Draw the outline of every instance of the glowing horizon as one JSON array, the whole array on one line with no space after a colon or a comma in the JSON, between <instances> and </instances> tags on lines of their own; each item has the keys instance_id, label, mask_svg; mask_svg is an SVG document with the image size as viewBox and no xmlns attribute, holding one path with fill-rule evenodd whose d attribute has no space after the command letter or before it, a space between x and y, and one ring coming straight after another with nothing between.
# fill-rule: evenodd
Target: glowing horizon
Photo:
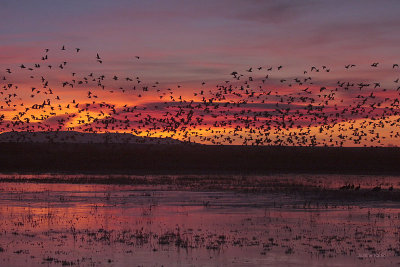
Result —
<instances>
[{"instance_id":1,"label":"glowing horizon","mask_svg":"<svg viewBox=\"0 0 400 267\"><path fill-rule=\"evenodd\" d=\"M399 3L388 1L388 6L372 1L355 2L344 6L342 1L334 3L272 1L265 3L257 1L207 1L182 5L175 1L167 3L155 1L141 2L119 0L117 5L104 1L93 3L32 3L26 1L24 10L16 3L0 3L6 23L0 30L0 74L2 91L0 107L1 121L0 132L29 129L34 130L72 130L84 132L91 128L98 132L126 132L142 135L173 137L181 140L189 139L208 144L260 144L260 139L265 140L262 144L357 146L400 146L398 138L398 83L400 58L397 54L398 35L396 25L399 19L395 10ZM298 133L303 139L304 131L311 139L306 142L291 136ZM23 17L32 24L21 24L17 17ZM114 121L107 127L99 127L107 120ZM357 141L359 126L361 131L361 141ZM368 84L358 89L358 83ZM311 103L312 110L306 110ZM39 19L46 15L47 20ZM186 117L191 111L190 120Z\"/></svg>"}]
</instances>

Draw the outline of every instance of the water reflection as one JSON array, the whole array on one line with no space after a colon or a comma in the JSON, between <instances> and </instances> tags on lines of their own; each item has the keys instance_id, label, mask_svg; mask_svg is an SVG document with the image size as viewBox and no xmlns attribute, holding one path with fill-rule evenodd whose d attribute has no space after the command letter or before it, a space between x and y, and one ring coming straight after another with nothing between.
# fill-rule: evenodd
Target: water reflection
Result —
<instances>
[{"instance_id":1,"label":"water reflection","mask_svg":"<svg viewBox=\"0 0 400 267\"><path fill-rule=\"evenodd\" d=\"M346 183L363 184L363 188L373 188L377 183L397 186L400 178L390 177L376 181L376 177L342 177L303 176L299 194L289 194L283 185L292 188L294 181L297 185L300 179L294 180L287 176L271 177L249 177L245 179L264 179L263 183L269 185L270 191L250 193L239 190L201 191L161 190L159 185L142 185L64 184L5 182L0 183L0 265L12 266L62 265L139 265L224 265L235 266L286 265L323 265L332 266L377 265L388 266L400 262L399 224L400 207L399 202L365 198L346 200L341 193L334 197L320 199L312 195L321 193L314 188L332 188L339 192L339 187ZM396 188L389 194L398 194Z\"/></svg>"}]
</instances>

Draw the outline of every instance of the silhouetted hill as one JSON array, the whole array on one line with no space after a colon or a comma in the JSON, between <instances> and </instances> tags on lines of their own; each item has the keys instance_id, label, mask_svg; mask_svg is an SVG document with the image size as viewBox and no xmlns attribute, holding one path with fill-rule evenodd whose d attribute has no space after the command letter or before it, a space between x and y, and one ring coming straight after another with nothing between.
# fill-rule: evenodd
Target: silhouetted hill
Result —
<instances>
[{"instance_id":1,"label":"silhouetted hill","mask_svg":"<svg viewBox=\"0 0 400 267\"><path fill-rule=\"evenodd\" d=\"M169 138L143 137L125 133L84 133L73 131L63 131L41 132L32 132L23 131L19 132L8 132L0 134L0 142L5 143L76 143L92 143L96 144L109 143L119 143L142 144L182 144L183 142L175 139Z\"/></svg>"}]
</instances>

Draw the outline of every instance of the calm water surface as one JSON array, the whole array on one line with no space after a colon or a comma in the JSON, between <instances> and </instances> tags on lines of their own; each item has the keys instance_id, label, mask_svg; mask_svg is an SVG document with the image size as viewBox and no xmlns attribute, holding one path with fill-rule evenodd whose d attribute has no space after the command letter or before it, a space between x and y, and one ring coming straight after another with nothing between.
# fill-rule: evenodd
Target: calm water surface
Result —
<instances>
[{"instance_id":1,"label":"calm water surface","mask_svg":"<svg viewBox=\"0 0 400 267\"><path fill-rule=\"evenodd\" d=\"M372 188L380 185L382 197L386 193L396 196L400 181L400 177L352 176L284 176L251 177L237 178L247 182L260 179L270 190L250 193L231 185L220 190L204 191L197 185L218 177L199 178L198 183L175 188L167 184L123 185L53 183L0 182L0 266L6 266L68 265L85 266L259 266L348 266L362 265L387 266L400 264L400 202L381 197L367 198ZM346 184L360 185L364 197L347 199L345 194L354 195L356 191L337 189ZM340 194L321 200L320 191L316 191L316 197L312 197L316 187L337 190ZM172 183L180 177L163 177ZM298 194L292 190L301 184ZM388 191L388 186L393 186L394 190ZM285 183L290 190L283 190Z\"/></svg>"}]
</instances>

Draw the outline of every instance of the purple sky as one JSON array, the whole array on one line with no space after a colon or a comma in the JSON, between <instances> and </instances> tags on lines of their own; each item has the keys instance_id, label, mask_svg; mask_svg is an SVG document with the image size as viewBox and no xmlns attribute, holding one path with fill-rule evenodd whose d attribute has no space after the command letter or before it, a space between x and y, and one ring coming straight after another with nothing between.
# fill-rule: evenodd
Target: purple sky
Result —
<instances>
[{"instance_id":1,"label":"purple sky","mask_svg":"<svg viewBox=\"0 0 400 267\"><path fill-rule=\"evenodd\" d=\"M242 70L251 66L285 65L290 72L297 73L310 66L328 65L339 68L348 63L369 64L376 61L385 62L389 65L399 60L398 45L400 41L399 1L214 1L80 1L45 1L15 0L0 3L0 13L2 20L0 27L0 60L1 64L24 61L28 58L40 56L44 47L57 48L64 44L69 48L81 47L82 51L92 54L98 51L108 63L108 67L117 71L126 71L130 68L149 78L174 82L212 80L224 80L232 70ZM132 65L134 55L142 56L142 60Z\"/></svg>"},{"instance_id":2,"label":"purple sky","mask_svg":"<svg viewBox=\"0 0 400 267\"><path fill-rule=\"evenodd\" d=\"M234 84L243 83L251 75L255 82L251 85L253 89L271 90L275 95L301 92L309 94L293 83L295 78L303 79L312 75L312 84L308 85L316 98L322 85L332 89L341 81L380 83L379 92L372 87L363 91L366 96L374 93L365 105L378 100L384 103L399 96L395 79L400 77L400 68L392 68L394 63L400 64L399 46L400 42L400 1L258 1L254 0L184 1L73 0L69 1L51 0L43 1L18 0L0 2L0 77L8 77L4 82L18 84L17 95L5 94L3 98L15 97L14 103L30 105L40 104L50 95L44 95L46 87L36 98L32 97L32 87L42 88L40 77L46 77L50 85L61 98L56 100L65 107L74 100L83 104L94 100L87 93L91 89L98 100L113 104L122 109L124 104L132 106L171 100L167 88L173 88L175 99L182 95L186 100L202 101L199 90L215 90L215 86L229 80ZM96 85L91 84L73 87L61 87L62 82L85 77L92 72L97 76L104 74L107 78L108 91L96 90ZM343 89L337 90L335 103L343 109L355 101L360 93L357 88L350 91ZM147 85L154 89L143 97L132 90L123 77L140 77L141 86ZM3 110L9 112L6 120L13 118L22 106L10 106L6 103ZM32 72L18 67L23 64L31 68L34 63L43 63L42 68L35 68ZM246 75L240 82L232 81L231 71ZM57 121L61 116L67 116L63 108L49 120ZM49 61L41 61L45 48L49 49ZM68 61L67 67L61 71L57 66L63 61ZM245 72L250 68L264 67L261 71ZM102 64L96 63L96 52L101 55ZM260 81L266 74L271 75L265 84ZM317 67L321 72L310 72L311 65ZM356 64L356 68L344 69L347 64ZM372 62L379 62L379 68L371 67ZM121 77L118 81L111 80L114 75ZM283 65L282 71L277 71L275 67ZM118 88L123 86L127 91L122 93ZM7 67L13 69L11 74L6 72ZM55 66L52 70L47 69L48 64ZM263 103L265 109L272 103ZM64 44L67 51L60 51ZM267 72L268 67L273 67L273 71ZM74 48L81 48L78 54ZM72 72L76 72L77 76L72 77ZM327 66L328 72L321 66Z\"/></svg>"}]
</instances>

